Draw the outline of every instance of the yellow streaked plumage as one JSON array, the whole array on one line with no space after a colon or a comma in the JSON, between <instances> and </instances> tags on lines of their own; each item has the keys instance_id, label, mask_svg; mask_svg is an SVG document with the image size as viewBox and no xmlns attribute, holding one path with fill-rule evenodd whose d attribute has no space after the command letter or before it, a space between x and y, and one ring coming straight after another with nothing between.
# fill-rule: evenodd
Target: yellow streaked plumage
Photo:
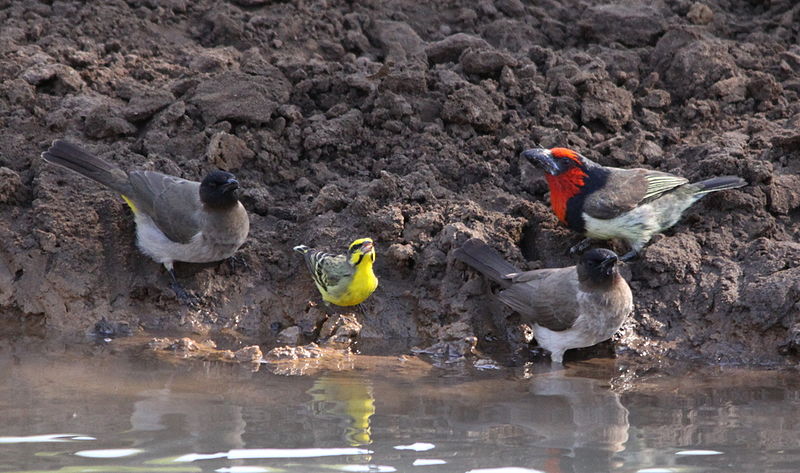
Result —
<instances>
[{"instance_id":1,"label":"yellow streaked plumage","mask_svg":"<svg viewBox=\"0 0 800 473\"><path fill-rule=\"evenodd\" d=\"M135 214L139 211L138 210L136 206L133 202L133 201L123 194L120 194L121 196L127 204L131 209L134 214Z\"/></svg>"},{"instance_id":2,"label":"yellow streaked plumage","mask_svg":"<svg viewBox=\"0 0 800 473\"><path fill-rule=\"evenodd\" d=\"M373 271L373 265L376 257L373 240L369 238L361 238L352 242L346 254L334 255L302 245L294 247L294 250L304 255L307 266L316 285L324 301L340 306L352 306L360 304L370 296L378 286L378 280Z\"/></svg>"}]
</instances>

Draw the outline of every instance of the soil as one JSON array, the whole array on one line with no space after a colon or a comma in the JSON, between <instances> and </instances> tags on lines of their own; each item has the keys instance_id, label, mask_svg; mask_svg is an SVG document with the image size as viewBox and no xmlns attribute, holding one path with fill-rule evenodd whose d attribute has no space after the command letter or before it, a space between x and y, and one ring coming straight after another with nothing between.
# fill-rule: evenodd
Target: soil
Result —
<instances>
[{"instance_id":1,"label":"soil","mask_svg":"<svg viewBox=\"0 0 800 473\"><path fill-rule=\"evenodd\" d=\"M471 236L484 239L523 269L575 264L564 252L580 238L558 224L550 209L543 175L518 158L523 148L568 146L605 165L651 167L697 180L731 173L747 179L749 186L708 196L690 209L680 223L652 242L641 259L624 269L635 294L636 311L617 338L615 346L653 360L663 356L735 363L789 363L800 347L800 7L791 0L756 1L734 0L629 2L484 0L419 1L122 0L103 2L0 0L0 318L7 334L87 334L100 319L145 331L171 329L200 333L230 330L268 346L281 334L301 344L316 339L327 318L301 259L291 248L299 243L341 251L357 237L372 236L377 242L380 288L357 316L363 339L414 339L422 346L524 351L531 333L492 299L485 281L452 258L452 250ZM152 169L196 180L215 167L233 171L243 184L243 202L251 214L251 236L239 253L246 264L176 265L180 280L203 300L201 309L184 308L174 297L163 269L136 250L131 213L118 196L81 177L43 162L39 156L55 138L67 138L126 169Z\"/></svg>"}]
</instances>

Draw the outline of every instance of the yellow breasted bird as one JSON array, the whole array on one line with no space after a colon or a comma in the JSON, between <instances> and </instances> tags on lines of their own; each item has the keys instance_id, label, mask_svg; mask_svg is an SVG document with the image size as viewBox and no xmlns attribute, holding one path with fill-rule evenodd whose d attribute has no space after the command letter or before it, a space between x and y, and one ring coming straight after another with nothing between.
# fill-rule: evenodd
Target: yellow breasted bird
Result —
<instances>
[{"instance_id":1,"label":"yellow breasted bird","mask_svg":"<svg viewBox=\"0 0 800 473\"><path fill-rule=\"evenodd\" d=\"M294 247L294 251L303 254L305 261L313 279L324 301L339 306L352 306L360 304L370 296L378 286L378 280L373 271L373 264L376 257L373 240L369 238L361 238L352 242L346 254L335 255L301 245Z\"/></svg>"}]
</instances>

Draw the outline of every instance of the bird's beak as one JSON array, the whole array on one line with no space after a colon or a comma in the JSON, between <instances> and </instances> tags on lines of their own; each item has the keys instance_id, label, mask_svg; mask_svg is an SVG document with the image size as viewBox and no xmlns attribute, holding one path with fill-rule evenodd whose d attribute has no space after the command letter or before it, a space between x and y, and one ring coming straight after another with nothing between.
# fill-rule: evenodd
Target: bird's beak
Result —
<instances>
[{"instance_id":1,"label":"bird's beak","mask_svg":"<svg viewBox=\"0 0 800 473\"><path fill-rule=\"evenodd\" d=\"M520 155L527 159L537 166L543 169L548 173L552 175L557 175L561 173L561 169L556 161L553 157L551 151L547 149L537 148L523 151Z\"/></svg>"},{"instance_id":2,"label":"bird's beak","mask_svg":"<svg viewBox=\"0 0 800 473\"><path fill-rule=\"evenodd\" d=\"M362 253L367 254L374 250L374 243L369 241L362 244L361 249Z\"/></svg>"},{"instance_id":3,"label":"bird's beak","mask_svg":"<svg viewBox=\"0 0 800 473\"><path fill-rule=\"evenodd\" d=\"M616 255L612 255L603 260L600 264L600 268L603 270L606 275L612 275L615 265L619 260L619 259Z\"/></svg>"},{"instance_id":4,"label":"bird's beak","mask_svg":"<svg viewBox=\"0 0 800 473\"><path fill-rule=\"evenodd\" d=\"M225 191L238 189L239 187L239 181L234 178L229 178L225 183L223 186Z\"/></svg>"}]
</instances>

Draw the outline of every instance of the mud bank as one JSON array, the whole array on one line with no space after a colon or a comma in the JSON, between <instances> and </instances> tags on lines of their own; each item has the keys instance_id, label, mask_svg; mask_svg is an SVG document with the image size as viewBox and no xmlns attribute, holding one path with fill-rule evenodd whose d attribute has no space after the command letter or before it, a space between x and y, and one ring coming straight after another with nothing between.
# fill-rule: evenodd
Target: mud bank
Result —
<instances>
[{"instance_id":1,"label":"mud bank","mask_svg":"<svg viewBox=\"0 0 800 473\"><path fill-rule=\"evenodd\" d=\"M143 329L182 329L201 333L231 329L269 346L286 327L306 342L318 337L327 314L307 302L317 297L300 258L290 250L297 243L343 249L353 238L369 235L376 239L381 286L360 318L362 338L413 338L428 346L440 342L484 349L525 347L527 330L486 297L486 284L449 255L467 237L483 238L523 269L573 264L564 252L578 237L559 226L549 210L543 176L518 160L519 151L532 145L573 147L604 165L653 167L695 179L731 173L749 180L749 187L710 196L693 207L683 221L651 245L642 260L628 266L637 309L615 345L647 355L749 363L782 361L800 349L800 101L800 8L789 1L536 2L534 6L517 0L432 2L236 1L133 0L96 3L0 1L0 318L15 332L57 334L86 333L102 317ZM199 311L179 306L160 267L135 251L133 220L121 199L74 174L44 164L38 156L54 138L67 137L125 168L153 169L195 179L217 166L236 172L245 189L243 202L251 213L251 237L240 252L248 267L177 265L183 283L205 301Z\"/></svg>"}]
</instances>

